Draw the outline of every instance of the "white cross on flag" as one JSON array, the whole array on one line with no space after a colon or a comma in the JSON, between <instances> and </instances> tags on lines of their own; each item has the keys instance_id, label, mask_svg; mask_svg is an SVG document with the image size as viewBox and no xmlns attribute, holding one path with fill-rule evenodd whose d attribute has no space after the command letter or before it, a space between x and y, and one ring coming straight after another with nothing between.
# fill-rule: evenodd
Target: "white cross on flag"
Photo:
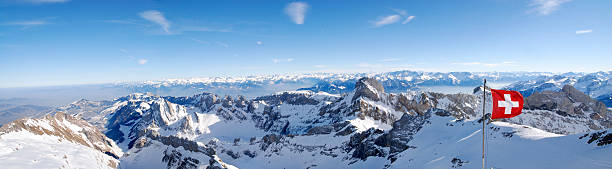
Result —
<instances>
[{"instance_id":1,"label":"white cross on flag","mask_svg":"<svg viewBox=\"0 0 612 169\"><path fill-rule=\"evenodd\" d=\"M513 91L499 90L491 89L491 92L493 100L493 109L491 119L510 118L521 114L523 106L523 96L517 91Z\"/></svg>"}]
</instances>

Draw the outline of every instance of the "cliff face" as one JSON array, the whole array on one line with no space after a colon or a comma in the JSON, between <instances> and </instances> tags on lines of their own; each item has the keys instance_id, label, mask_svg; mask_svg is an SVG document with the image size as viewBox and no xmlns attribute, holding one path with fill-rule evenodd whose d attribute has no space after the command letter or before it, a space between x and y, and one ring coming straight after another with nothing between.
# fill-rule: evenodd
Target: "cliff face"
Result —
<instances>
[{"instance_id":1,"label":"cliff face","mask_svg":"<svg viewBox=\"0 0 612 169\"><path fill-rule=\"evenodd\" d=\"M526 98L524 108L530 110L546 110L551 111L561 116L573 118L584 118L591 119L597 122L590 125L590 128L597 130L612 127L611 119L612 120L611 111L607 109L604 103L593 99L584 93L569 85L565 85L560 92L551 91L537 92Z\"/></svg>"}]
</instances>

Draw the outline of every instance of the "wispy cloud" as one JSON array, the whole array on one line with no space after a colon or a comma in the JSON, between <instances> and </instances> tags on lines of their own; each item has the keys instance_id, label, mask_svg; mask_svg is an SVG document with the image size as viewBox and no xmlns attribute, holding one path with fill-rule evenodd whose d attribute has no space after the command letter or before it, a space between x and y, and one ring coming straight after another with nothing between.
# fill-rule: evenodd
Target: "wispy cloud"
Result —
<instances>
[{"instance_id":1,"label":"wispy cloud","mask_svg":"<svg viewBox=\"0 0 612 169\"><path fill-rule=\"evenodd\" d=\"M49 22L42 20L32 20L28 21L22 21L6 22L1 24L1 25L8 26L19 26L25 29L26 28L32 27L45 25L50 24Z\"/></svg>"},{"instance_id":2,"label":"wispy cloud","mask_svg":"<svg viewBox=\"0 0 612 169\"><path fill-rule=\"evenodd\" d=\"M161 26L165 33L171 34L169 29L171 25L169 21L166 19L162 13L156 10L149 10L139 13L139 14L142 18L157 24Z\"/></svg>"},{"instance_id":3,"label":"wispy cloud","mask_svg":"<svg viewBox=\"0 0 612 169\"><path fill-rule=\"evenodd\" d=\"M143 65L147 63L149 61L146 59L139 59L138 62L138 64Z\"/></svg>"},{"instance_id":4,"label":"wispy cloud","mask_svg":"<svg viewBox=\"0 0 612 169\"><path fill-rule=\"evenodd\" d=\"M308 11L309 6L307 3L303 2L292 2L287 5L285 9L285 12L292 20L294 22L297 24L303 24L306 16L305 16L307 11Z\"/></svg>"},{"instance_id":5,"label":"wispy cloud","mask_svg":"<svg viewBox=\"0 0 612 169\"><path fill-rule=\"evenodd\" d=\"M374 63L376 64L366 62L362 62L357 64L353 67L356 67L355 71L358 72L362 72L366 71L373 72L382 72L395 71L411 69L415 69L416 68L412 65L408 64L386 63L383 64L379 63Z\"/></svg>"},{"instance_id":6,"label":"wispy cloud","mask_svg":"<svg viewBox=\"0 0 612 169\"><path fill-rule=\"evenodd\" d=\"M386 25L393 24L398 22L404 18L404 19L401 24L405 24L409 22L415 18L415 16L408 16L408 14L405 10L397 9L392 9L394 8L390 9L396 12L396 14L389 15L382 17L381 17L377 20L372 22L373 26L376 27L381 27Z\"/></svg>"},{"instance_id":7,"label":"wispy cloud","mask_svg":"<svg viewBox=\"0 0 612 169\"><path fill-rule=\"evenodd\" d=\"M406 17L406 19L401 23L404 24L405 24L409 22L415 18L415 16L410 16Z\"/></svg>"},{"instance_id":8,"label":"wispy cloud","mask_svg":"<svg viewBox=\"0 0 612 169\"><path fill-rule=\"evenodd\" d=\"M527 11L528 13L535 12L541 15L547 15L555 11L559 8L561 4L566 3L571 1L573 0L532 0L529 5L532 8Z\"/></svg>"},{"instance_id":9,"label":"wispy cloud","mask_svg":"<svg viewBox=\"0 0 612 169\"><path fill-rule=\"evenodd\" d=\"M141 17L150 22L145 23L141 20L125 19L115 19L103 20L100 22L118 24L133 25L137 25L145 27L149 27L152 25L149 23L155 24L161 26L165 34L170 34L174 35L181 34L184 32L219 32L223 33L230 32L234 31L230 28L220 28L205 26L199 23L195 22L179 23L181 22L172 22L172 23L165 18L162 13L155 13L159 11L151 12L145 15L145 12L139 13ZM182 21L188 21L190 20L184 19ZM172 30L169 29L172 27Z\"/></svg>"},{"instance_id":10,"label":"wispy cloud","mask_svg":"<svg viewBox=\"0 0 612 169\"><path fill-rule=\"evenodd\" d=\"M360 68L381 68L385 66L382 64L374 64L363 62L356 65L356 66Z\"/></svg>"},{"instance_id":11,"label":"wispy cloud","mask_svg":"<svg viewBox=\"0 0 612 169\"><path fill-rule=\"evenodd\" d=\"M379 27L391 24L398 22L401 18L401 16L399 15L387 15L389 16L382 17L378 20L372 23L374 27Z\"/></svg>"},{"instance_id":12,"label":"wispy cloud","mask_svg":"<svg viewBox=\"0 0 612 169\"><path fill-rule=\"evenodd\" d=\"M291 62L295 59L291 58L275 58L271 61L274 61L272 62L276 64L278 63L287 62Z\"/></svg>"},{"instance_id":13,"label":"wispy cloud","mask_svg":"<svg viewBox=\"0 0 612 169\"><path fill-rule=\"evenodd\" d=\"M318 68L326 68L329 66L327 65L323 65L319 64L317 65L313 65L313 67Z\"/></svg>"},{"instance_id":14,"label":"wispy cloud","mask_svg":"<svg viewBox=\"0 0 612 169\"><path fill-rule=\"evenodd\" d=\"M8 26L21 27L22 30L28 29L29 28L41 26L50 24L52 24L44 19L42 20L36 20L18 21L8 22L0 23L0 26Z\"/></svg>"},{"instance_id":15,"label":"wispy cloud","mask_svg":"<svg viewBox=\"0 0 612 169\"><path fill-rule=\"evenodd\" d=\"M586 30L579 30L574 33L578 34L585 34L590 33L593 31L590 29Z\"/></svg>"},{"instance_id":16,"label":"wispy cloud","mask_svg":"<svg viewBox=\"0 0 612 169\"><path fill-rule=\"evenodd\" d=\"M256 44L258 45L262 45L264 43L261 41L257 41Z\"/></svg>"},{"instance_id":17,"label":"wispy cloud","mask_svg":"<svg viewBox=\"0 0 612 169\"><path fill-rule=\"evenodd\" d=\"M197 43L207 45L213 44L219 46L226 48L229 48L230 46L230 45L224 42L218 41L214 41L214 42L202 40L194 38L188 38L191 40Z\"/></svg>"},{"instance_id":18,"label":"wispy cloud","mask_svg":"<svg viewBox=\"0 0 612 169\"><path fill-rule=\"evenodd\" d=\"M408 14L407 13L405 10L392 8L390 9L392 10L399 14L400 15L404 16Z\"/></svg>"},{"instance_id":19,"label":"wispy cloud","mask_svg":"<svg viewBox=\"0 0 612 169\"><path fill-rule=\"evenodd\" d=\"M399 58L386 58L384 59L379 60L382 62L391 62L403 60Z\"/></svg>"},{"instance_id":20,"label":"wispy cloud","mask_svg":"<svg viewBox=\"0 0 612 169\"><path fill-rule=\"evenodd\" d=\"M455 65L472 66L480 66L491 67L508 66L517 66L516 63L517 62L509 61L504 61L506 62L495 63L491 63L473 62L467 62L451 63L451 65Z\"/></svg>"},{"instance_id":21,"label":"wispy cloud","mask_svg":"<svg viewBox=\"0 0 612 169\"><path fill-rule=\"evenodd\" d=\"M190 38L191 40L200 44L206 44L207 45L211 43L207 41L206 41L193 38Z\"/></svg>"},{"instance_id":22,"label":"wispy cloud","mask_svg":"<svg viewBox=\"0 0 612 169\"><path fill-rule=\"evenodd\" d=\"M71 0L23 0L20 2L35 4L54 3L62 3L70 1Z\"/></svg>"},{"instance_id":23,"label":"wispy cloud","mask_svg":"<svg viewBox=\"0 0 612 169\"><path fill-rule=\"evenodd\" d=\"M136 57L132 55L127 51L129 50L123 49L119 49L120 52L128 57L130 61L133 61L135 58L137 63L141 65L145 64L149 61L146 59L142 58L136 59L137 58Z\"/></svg>"},{"instance_id":24,"label":"wispy cloud","mask_svg":"<svg viewBox=\"0 0 612 169\"><path fill-rule=\"evenodd\" d=\"M147 24L140 22L136 20L128 19L110 19L108 20L102 20L99 22L110 23L119 24L136 25L146 26Z\"/></svg>"},{"instance_id":25,"label":"wispy cloud","mask_svg":"<svg viewBox=\"0 0 612 169\"><path fill-rule=\"evenodd\" d=\"M214 28L202 26L184 26L177 29L178 33L183 32L232 32L232 30L228 28Z\"/></svg>"},{"instance_id":26,"label":"wispy cloud","mask_svg":"<svg viewBox=\"0 0 612 169\"><path fill-rule=\"evenodd\" d=\"M217 41L214 43L225 48L229 48L229 44L223 42Z\"/></svg>"}]
</instances>

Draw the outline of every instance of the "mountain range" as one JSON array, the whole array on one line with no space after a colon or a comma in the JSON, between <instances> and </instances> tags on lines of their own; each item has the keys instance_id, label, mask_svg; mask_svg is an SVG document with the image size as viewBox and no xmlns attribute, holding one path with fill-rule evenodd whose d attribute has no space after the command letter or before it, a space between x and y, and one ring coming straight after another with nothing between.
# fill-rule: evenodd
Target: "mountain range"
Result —
<instances>
[{"instance_id":1,"label":"mountain range","mask_svg":"<svg viewBox=\"0 0 612 169\"><path fill-rule=\"evenodd\" d=\"M486 129L487 168L612 168L612 152L609 145L612 141L611 125L612 113L603 103L582 92L583 88L565 84L560 90L542 90L526 96L525 108L522 115L506 120L482 121L482 94L489 95L485 108L489 112L492 106L489 92L479 87L468 93L449 94L426 91L414 91L394 92L397 88L386 88L390 80L374 76L355 80L352 85L335 85L352 89L347 92L327 92L319 90L299 90L281 92L255 97L238 96L203 93L187 96L162 96L149 93L136 93L106 101L79 100L68 105L57 108L44 117L22 119L3 125L0 129L0 149L5 150L0 156L0 165L10 168L28 168L43 160L48 160L47 164L54 167L77 168L85 164L92 168L454 168L480 168L482 122L488 123ZM477 86L479 80L469 81L456 75L457 81L437 81L441 83L471 84ZM91 154L97 159L77 160L70 152ZM53 151L58 145L75 148L80 151ZM36 152L32 150L33 144L42 147L38 156L27 156ZM540 75L534 75L534 79L551 77ZM49 142L43 144L36 142L41 140ZM44 155L56 157L47 159ZM341 80L348 82L350 78Z\"/></svg>"}]
</instances>

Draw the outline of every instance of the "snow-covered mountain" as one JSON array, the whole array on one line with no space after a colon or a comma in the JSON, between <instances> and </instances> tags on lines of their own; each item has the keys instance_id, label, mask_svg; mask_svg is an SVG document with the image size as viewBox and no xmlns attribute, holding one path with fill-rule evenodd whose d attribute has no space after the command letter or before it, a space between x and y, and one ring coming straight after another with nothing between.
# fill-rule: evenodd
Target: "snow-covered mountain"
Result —
<instances>
[{"instance_id":1,"label":"snow-covered mountain","mask_svg":"<svg viewBox=\"0 0 612 169\"><path fill-rule=\"evenodd\" d=\"M608 107L612 107L612 70L607 72L597 72L588 74L576 73L566 73L549 77L539 78L517 82L507 86L504 89L520 91L524 96L528 96L536 92L549 91L559 91L566 85L572 85L577 89L598 100L604 102Z\"/></svg>"},{"instance_id":2,"label":"snow-covered mountain","mask_svg":"<svg viewBox=\"0 0 612 169\"><path fill-rule=\"evenodd\" d=\"M537 92L525 98L523 114L514 118L504 119L504 121L511 122L515 124L523 124L537 127L544 130L560 134L571 134L612 128L612 111L608 109L602 102L593 99L570 85L566 85L559 92L549 91Z\"/></svg>"},{"instance_id":3,"label":"snow-covered mountain","mask_svg":"<svg viewBox=\"0 0 612 169\"><path fill-rule=\"evenodd\" d=\"M541 79L553 76L553 73L539 72L450 72L446 73L436 72L396 71L397 72L373 73L313 73L286 75L273 75L238 77L218 77L162 80L153 81L104 84L80 85L27 88L0 88L0 125L4 123L24 117L37 117L57 107L69 104L75 100L85 99L90 101L95 100L108 100L134 93L151 93L157 95L180 96L190 96L205 92L213 93L221 95L244 96L250 99L260 96L273 94L277 92L301 90L305 90L335 94L340 94L352 92L358 79L365 77L371 77L380 81L388 93L400 93L410 91L430 91L448 93L469 93L473 87L481 84L483 78L487 78L493 87L500 87L514 82L526 80Z\"/></svg>"},{"instance_id":4,"label":"snow-covered mountain","mask_svg":"<svg viewBox=\"0 0 612 169\"><path fill-rule=\"evenodd\" d=\"M374 78L362 78L355 82L353 91L342 94L329 94L324 92L302 91L281 92L249 99L241 96L222 96L206 93L185 97L160 96L149 94L133 94L106 102L78 101L61 109L73 114L78 114L97 126L126 153L119 159L119 168L473 168L480 167L481 117L481 91L471 94L446 94L417 91L401 93L388 93L384 85ZM528 98L525 113L514 120L492 122L487 126L488 168L610 168L612 153L608 144L612 141L612 136L605 122L610 120L610 112L599 112L595 109L598 101L580 99L579 91L567 89L567 93ZM562 103L569 99L569 104L560 104L540 98L555 98ZM538 103L545 103L558 106L543 106ZM508 162L507 158L521 163ZM490 99L486 108L491 109ZM591 116L598 113L604 116Z\"/></svg>"},{"instance_id":5,"label":"snow-covered mountain","mask_svg":"<svg viewBox=\"0 0 612 169\"><path fill-rule=\"evenodd\" d=\"M42 118L36 119L27 118L14 121L4 125L0 129L0 166L7 169L28 168L116 168L119 164L119 159L124 153L117 147L113 140L109 139L95 127L77 117L60 112L46 115Z\"/></svg>"}]
</instances>

